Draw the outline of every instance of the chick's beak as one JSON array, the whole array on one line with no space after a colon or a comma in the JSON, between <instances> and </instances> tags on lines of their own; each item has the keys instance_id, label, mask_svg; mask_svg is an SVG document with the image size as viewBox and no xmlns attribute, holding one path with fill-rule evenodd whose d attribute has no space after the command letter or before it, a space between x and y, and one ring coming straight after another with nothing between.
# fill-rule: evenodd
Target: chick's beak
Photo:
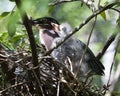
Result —
<instances>
[{"instance_id":1,"label":"chick's beak","mask_svg":"<svg viewBox=\"0 0 120 96\"><path fill-rule=\"evenodd\" d=\"M36 20L31 20L32 27L33 26L34 26L40 23Z\"/></svg>"},{"instance_id":2,"label":"chick's beak","mask_svg":"<svg viewBox=\"0 0 120 96\"><path fill-rule=\"evenodd\" d=\"M31 21L32 26L34 26L39 29L40 27L39 21L37 20L32 20L32 23Z\"/></svg>"},{"instance_id":3,"label":"chick's beak","mask_svg":"<svg viewBox=\"0 0 120 96\"><path fill-rule=\"evenodd\" d=\"M50 24L52 25L54 30L58 32L59 30L60 32L60 25L53 23Z\"/></svg>"}]
</instances>

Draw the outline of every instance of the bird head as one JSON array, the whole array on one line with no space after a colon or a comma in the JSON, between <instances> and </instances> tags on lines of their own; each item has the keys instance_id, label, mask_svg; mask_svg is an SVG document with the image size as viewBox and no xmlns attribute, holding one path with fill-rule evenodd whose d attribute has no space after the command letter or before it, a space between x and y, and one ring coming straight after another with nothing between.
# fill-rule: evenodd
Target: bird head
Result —
<instances>
[{"instance_id":1,"label":"bird head","mask_svg":"<svg viewBox=\"0 0 120 96\"><path fill-rule=\"evenodd\" d=\"M60 25L58 21L51 17L41 17L43 18L39 18L35 20L32 20L32 25L37 27L39 29L46 29L50 30L59 31L60 29L59 25Z\"/></svg>"},{"instance_id":2,"label":"bird head","mask_svg":"<svg viewBox=\"0 0 120 96\"><path fill-rule=\"evenodd\" d=\"M43 18L39 18L35 20L32 20L32 25L37 27L39 30L39 37L41 44L45 46L46 50L50 50L53 43L55 39L59 37L59 34L58 34L60 31L60 25L58 21L50 17L41 17Z\"/></svg>"}]
</instances>

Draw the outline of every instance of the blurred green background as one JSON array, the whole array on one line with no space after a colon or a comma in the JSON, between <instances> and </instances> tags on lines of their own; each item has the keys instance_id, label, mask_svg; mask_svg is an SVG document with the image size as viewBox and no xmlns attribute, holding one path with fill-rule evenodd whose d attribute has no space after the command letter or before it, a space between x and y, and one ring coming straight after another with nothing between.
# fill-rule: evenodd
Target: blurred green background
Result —
<instances>
[{"instance_id":1,"label":"blurred green background","mask_svg":"<svg viewBox=\"0 0 120 96\"><path fill-rule=\"evenodd\" d=\"M30 18L34 19L46 16L50 16L55 18L61 23L67 22L68 23L74 28L78 26L88 17L92 14L92 10L85 4L80 1L71 2L67 3L60 4L55 6L50 6L49 4L52 2L54 2L54 0L20 0L23 2L22 7L27 13L27 14ZM15 50L19 47L29 49L29 42L26 30L22 24L21 18L18 10L15 5L14 0L0 0L0 43L4 44L7 47L11 50ZM116 12L112 10L108 10L104 12L97 17L97 21L91 38L89 47L90 47L95 54L95 55L103 48L105 43L110 35L114 32L116 31L116 22L119 16L120 15ZM86 43L90 32L92 28L94 21L94 19L93 19L75 34L77 38L78 38L81 40ZM116 0L100 0L100 5L103 6ZM38 35L37 30L33 28L37 44L39 44ZM116 64L119 64L120 60L119 55L118 53L117 56L116 60L118 63ZM94 4L97 9L99 0L95 0L95 2ZM118 91L119 90L120 92L120 87L118 86L116 86L116 90Z\"/></svg>"}]
</instances>

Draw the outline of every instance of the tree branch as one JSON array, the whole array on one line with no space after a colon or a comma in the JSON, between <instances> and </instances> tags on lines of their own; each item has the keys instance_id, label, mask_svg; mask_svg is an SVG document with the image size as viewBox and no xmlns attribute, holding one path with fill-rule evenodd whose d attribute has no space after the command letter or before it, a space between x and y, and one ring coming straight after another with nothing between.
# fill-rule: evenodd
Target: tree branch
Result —
<instances>
[{"instance_id":1,"label":"tree branch","mask_svg":"<svg viewBox=\"0 0 120 96\"><path fill-rule=\"evenodd\" d=\"M36 45L33 32L32 30L32 26L30 20L29 20L27 15L25 11L21 9L21 0L15 0L17 6L20 11L20 14L24 25L27 31L29 37L30 45L32 53L33 62L34 66L37 66L38 64L38 59L36 58L38 58L36 49Z\"/></svg>"},{"instance_id":2,"label":"tree branch","mask_svg":"<svg viewBox=\"0 0 120 96\"><path fill-rule=\"evenodd\" d=\"M81 0L58 0L60 1L56 0L55 2L49 4L50 6L54 6L59 4L71 2L79 1L88 5L90 5L87 3L92 2L92 1L87 0L89 1Z\"/></svg>"},{"instance_id":3,"label":"tree branch","mask_svg":"<svg viewBox=\"0 0 120 96\"><path fill-rule=\"evenodd\" d=\"M20 82L20 83L10 86L7 88L1 91L0 90L0 95L1 95L8 90L18 86L20 86L28 82Z\"/></svg>"},{"instance_id":4,"label":"tree branch","mask_svg":"<svg viewBox=\"0 0 120 96\"><path fill-rule=\"evenodd\" d=\"M118 41L119 37L118 35L116 42L117 44L115 46L115 50L113 59L112 63L110 67L110 73L107 83L106 88L110 89L109 88L110 86L110 82L112 73L113 67L115 63L117 53L118 49L118 44L119 46L118 42L119 44L119 39ZM107 90L105 90L104 93L105 94ZM115 73L115 75L116 75L116 74Z\"/></svg>"},{"instance_id":5,"label":"tree branch","mask_svg":"<svg viewBox=\"0 0 120 96\"><path fill-rule=\"evenodd\" d=\"M110 45L115 39L116 36L117 35L113 33L109 38L107 42L105 44L102 50L101 49L101 53L100 51L96 57L98 58L98 60L103 56Z\"/></svg>"},{"instance_id":6,"label":"tree branch","mask_svg":"<svg viewBox=\"0 0 120 96\"><path fill-rule=\"evenodd\" d=\"M60 1L56 0L55 2L51 3L48 4L51 6L53 6L64 3L77 1L82 1L80 0L60 0L62 1L58 0Z\"/></svg>"},{"instance_id":7,"label":"tree branch","mask_svg":"<svg viewBox=\"0 0 120 96\"><path fill-rule=\"evenodd\" d=\"M38 66L38 57L36 47L36 45L33 32L32 30L32 26L31 22L28 18L27 14L26 14L25 10L22 9L21 6L22 3L21 0L15 0L15 2L19 10L23 23L27 31L29 38L30 44L32 55L32 62L34 67L37 66ZM40 92L38 92L40 96L44 95L43 94L40 84L40 80L39 76L40 78L39 68L36 68L35 70L35 74L33 75L38 75L34 77L36 78L38 84L37 85L38 91Z\"/></svg>"},{"instance_id":8,"label":"tree branch","mask_svg":"<svg viewBox=\"0 0 120 96\"><path fill-rule=\"evenodd\" d=\"M85 48L81 58L80 61L80 62L79 66L77 70L76 77L79 75L80 69L82 65L83 59L84 58L89 45L90 39L92 35L96 22L97 18L97 17L96 15L95 20L94 22L90 33L88 39L86 46L86 48Z\"/></svg>"}]
</instances>

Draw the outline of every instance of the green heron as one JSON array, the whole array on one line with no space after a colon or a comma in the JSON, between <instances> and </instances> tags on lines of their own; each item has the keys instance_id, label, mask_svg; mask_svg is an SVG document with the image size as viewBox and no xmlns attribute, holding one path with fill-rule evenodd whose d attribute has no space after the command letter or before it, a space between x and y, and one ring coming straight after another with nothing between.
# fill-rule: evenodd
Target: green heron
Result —
<instances>
[{"instance_id":1,"label":"green heron","mask_svg":"<svg viewBox=\"0 0 120 96\"><path fill-rule=\"evenodd\" d=\"M58 21L53 18L49 17L42 17L44 18L39 18L35 20L32 21L32 24L36 26L39 30L39 37L41 44L43 44L45 47L47 51L54 47L55 46L67 35L68 35L71 30L71 29L64 26L62 24L60 25ZM71 63L73 69L69 69L73 71L73 73L76 73L79 65L80 63L81 58L86 47L86 46L83 42L73 36L68 39L60 46L51 53L51 56L58 60L60 62L64 64L66 64L67 67L70 68L68 63ZM87 49L85 55L82 61L82 63L80 69L80 75L84 75L88 73L90 73L94 75L103 75L104 73L104 67L100 61L96 58L92 51L88 48Z\"/></svg>"}]
</instances>

